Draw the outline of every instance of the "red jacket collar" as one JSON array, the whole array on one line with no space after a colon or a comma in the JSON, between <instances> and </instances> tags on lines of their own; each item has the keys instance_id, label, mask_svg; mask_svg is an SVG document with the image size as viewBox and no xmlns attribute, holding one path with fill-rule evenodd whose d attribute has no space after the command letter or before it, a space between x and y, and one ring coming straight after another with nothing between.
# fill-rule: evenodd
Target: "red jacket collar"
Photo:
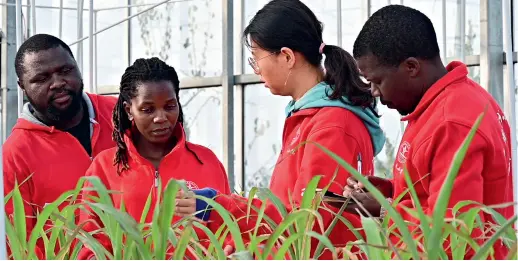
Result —
<instances>
[{"instance_id":1,"label":"red jacket collar","mask_svg":"<svg viewBox=\"0 0 518 261\"><path fill-rule=\"evenodd\" d=\"M310 109L306 109L300 110L295 112L290 116L287 118L292 118L302 116L310 116L314 115L318 112L320 108L308 108Z\"/></svg>"},{"instance_id":2,"label":"red jacket collar","mask_svg":"<svg viewBox=\"0 0 518 261\"><path fill-rule=\"evenodd\" d=\"M183 127L180 123L177 123L173 131L173 136L177 138L177 143L173 149L165 156L164 155L164 159L170 156L170 155L179 151L183 151L186 145L186 140L185 133ZM145 160L139 153L136 148L131 138L131 135L129 130L124 136L124 140L128 149L128 152L130 156L131 157L135 160L142 162L142 160Z\"/></svg>"},{"instance_id":3,"label":"red jacket collar","mask_svg":"<svg viewBox=\"0 0 518 261\"><path fill-rule=\"evenodd\" d=\"M467 66L461 62L457 61L454 61L448 64L446 68L448 72L447 74L436 82L427 90L419 103L414 111L410 114L406 116L401 119L403 121L409 121L418 118L428 107L441 92L447 87L453 83L457 81L462 79L466 79L468 74Z\"/></svg>"}]
</instances>

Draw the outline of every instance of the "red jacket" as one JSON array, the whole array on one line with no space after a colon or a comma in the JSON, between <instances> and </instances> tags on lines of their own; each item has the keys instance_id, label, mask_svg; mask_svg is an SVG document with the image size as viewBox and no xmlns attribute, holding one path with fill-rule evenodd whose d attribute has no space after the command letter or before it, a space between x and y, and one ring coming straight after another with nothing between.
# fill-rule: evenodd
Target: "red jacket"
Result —
<instances>
[{"instance_id":1,"label":"red jacket","mask_svg":"<svg viewBox=\"0 0 518 261\"><path fill-rule=\"evenodd\" d=\"M187 142L181 125L177 124L175 128L175 135L178 140L177 145L162 160L157 170L151 163L140 155L130 139L126 135L125 140L128 150L129 170L123 172L119 175L113 163L115 158L116 148L108 149L95 158L87 172L86 176L94 176L99 178L108 190L120 192L111 195L115 207L120 208L122 200L128 214L139 222L147 199L150 192L158 184L154 175L158 174L164 189L170 179L185 180L189 188L194 190L206 187L213 187L225 194L231 194L227 176L224 167L213 152L205 147ZM79 225L90 220L95 220L99 225L103 225L97 216L92 216L88 213L82 211ZM94 254L91 250L84 248L80 253L79 259L88 259ZM84 231L92 231L100 228L95 223L89 222L84 227ZM110 247L110 241L105 236L95 236L105 247ZM152 221L154 205L153 203L146 219L147 224ZM93 191L83 191L83 199L88 200L88 195L92 195ZM152 193L152 200L156 201L156 193ZM173 223L181 218L175 217ZM88 182L85 186L91 186Z\"/></svg>"},{"instance_id":2,"label":"red jacket","mask_svg":"<svg viewBox=\"0 0 518 261\"><path fill-rule=\"evenodd\" d=\"M270 189L289 209L292 201L296 206L300 203L302 191L313 177L319 175L323 176L319 185L320 189L329 184L334 174L338 170L337 175L329 190L340 195L350 174L338 165L339 164L324 152L313 144L308 144L297 149L301 142L310 141L318 143L335 153L354 167L358 168L358 156L361 152L361 165L362 173L366 175L373 175L373 147L370 135L362 120L349 110L333 107L325 107L300 110L286 119L282 143L282 149L271 179ZM221 204L237 218L241 217L247 213L246 199L240 199L234 195L230 197L217 197L216 201ZM340 220L330 235L330 239L335 246L344 246L347 242L358 240L353 234ZM280 224L282 218L274 205L269 204L265 214ZM238 222L242 232L252 229L257 222L251 217L247 223L245 218ZM213 231L223 222L218 214L211 214L209 227ZM354 227L361 227L359 215L344 213L343 216L352 223ZM327 228L334 218L328 211L319 211L323 218L324 226ZM262 202L256 199L253 204L260 209ZM329 260L332 256L328 252L320 257ZM317 241L312 241L312 249L316 249ZM316 232L323 234L321 230L315 227ZM262 233L269 233L265 229Z\"/></svg>"},{"instance_id":3,"label":"red jacket","mask_svg":"<svg viewBox=\"0 0 518 261\"><path fill-rule=\"evenodd\" d=\"M488 92L467 77L468 73L466 66L459 62L452 62L447 67L449 73L434 84L424 95L414 112L403 118L408 124L401 142L394 166L394 192L396 197L407 189L403 171L406 166L413 182L418 196L426 214L431 214L454 156L478 117L487 108L487 112L468 150L455 182L449 204L450 209L459 202L469 200L491 205L513 202L513 191L510 137L510 128L502 110ZM401 206L415 207L408 193L400 202L398 209L406 221L419 224L419 221L405 211ZM514 215L513 206L505 208L495 209L508 219ZM507 250L496 245L496 259L505 259ZM483 214L481 219L486 222L493 220L489 214ZM479 231L474 233L481 235Z\"/></svg>"},{"instance_id":4,"label":"red jacket","mask_svg":"<svg viewBox=\"0 0 518 261\"><path fill-rule=\"evenodd\" d=\"M84 176L91 162L91 158L77 139L70 134L56 129L52 126L47 126L36 119L29 110L28 104L26 104L22 116L18 120L11 134L3 145L3 161L4 195L9 194L13 189L16 180L19 184L26 180L19 188L25 203L25 213L27 217L27 231L29 235L36 222L35 216L37 212L41 212L46 203L53 202L64 192L75 188L79 179ZM116 99L112 97L84 93L83 97L86 102L91 124L92 157L94 157L102 151L115 145L111 137L113 129L111 118ZM12 217L13 211L12 199L6 205L6 214Z\"/></svg>"}]
</instances>

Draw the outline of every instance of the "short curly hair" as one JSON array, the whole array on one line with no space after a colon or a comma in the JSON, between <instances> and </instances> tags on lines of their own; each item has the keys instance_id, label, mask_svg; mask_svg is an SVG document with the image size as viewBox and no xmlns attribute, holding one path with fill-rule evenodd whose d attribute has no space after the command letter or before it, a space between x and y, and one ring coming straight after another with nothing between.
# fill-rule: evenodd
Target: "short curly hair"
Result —
<instances>
[{"instance_id":1,"label":"short curly hair","mask_svg":"<svg viewBox=\"0 0 518 261\"><path fill-rule=\"evenodd\" d=\"M23 60L26 54L31 53L48 50L54 48L61 46L63 48L74 58L74 56L69 46L64 42L60 39L54 36L47 34L37 34L32 36L23 42L16 54L15 59L15 71L18 78L22 78L25 71Z\"/></svg>"},{"instance_id":2,"label":"short curly hair","mask_svg":"<svg viewBox=\"0 0 518 261\"><path fill-rule=\"evenodd\" d=\"M368 19L355 41L353 49L353 55L357 59L366 55L373 54L381 64L393 66L397 66L407 58L412 57L423 59L430 60L439 56L440 52L436 34L431 20L423 13L415 9L400 5L389 5L378 10Z\"/></svg>"}]
</instances>

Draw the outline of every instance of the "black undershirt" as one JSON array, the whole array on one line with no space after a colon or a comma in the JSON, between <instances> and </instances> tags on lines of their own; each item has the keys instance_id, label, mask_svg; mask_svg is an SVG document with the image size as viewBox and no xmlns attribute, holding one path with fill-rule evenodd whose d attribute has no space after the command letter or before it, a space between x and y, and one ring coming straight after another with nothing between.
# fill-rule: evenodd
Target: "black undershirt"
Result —
<instances>
[{"instance_id":1,"label":"black undershirt","mask_svg":"<svg viewBox=\"0 0 518 261\"><path fill-rule=\"evenodd\" d=\"M83 115L82 119L79 124L65 131L69 133L77 139L86 151L90 157L92 154L91 142L90 129L90 121L89 117L88 108L86 104L87 103L83 101Z\"/></svg>"}]
</instances>

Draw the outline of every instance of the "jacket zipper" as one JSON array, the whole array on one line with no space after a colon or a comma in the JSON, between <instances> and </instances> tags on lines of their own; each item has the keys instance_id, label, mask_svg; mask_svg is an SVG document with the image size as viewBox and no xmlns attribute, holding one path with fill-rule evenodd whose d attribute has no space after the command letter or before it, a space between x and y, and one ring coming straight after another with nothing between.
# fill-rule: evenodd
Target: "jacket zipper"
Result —
<instances>
[{"instance_id":1,"label":"jacket zipper","mask_svg":"<svg viewBox=\"0 0 518 261\"><path fill-rule=\"evenodd\" d=\"M159 178L159 172L157 167L153 175L153 185L154 189L152 189L152 195L153 199L157 199L158 194Z\"/></svg>"},{"instance_id":2,"label":"jacket zipper","mask_svg":"<svg viewBox=\"0 0 518 261\"><path fill-rule=\"evenodd\" d=\"M362 172L362 159L361 154L360 152L357 156L357 170L360 174L364 174Z\"/></svg>"},{"instance_id":3,"label":"jacket zipper","mask_svg":"<svg viewBox=\"0 0 518 261\"><path fill-rule=\"evenodd\" d=\"M159 169L155 170L154 177L154 185L155 189L158 189L159 178L159 174L158 170Z\"/></svg>"}]
</instances>

